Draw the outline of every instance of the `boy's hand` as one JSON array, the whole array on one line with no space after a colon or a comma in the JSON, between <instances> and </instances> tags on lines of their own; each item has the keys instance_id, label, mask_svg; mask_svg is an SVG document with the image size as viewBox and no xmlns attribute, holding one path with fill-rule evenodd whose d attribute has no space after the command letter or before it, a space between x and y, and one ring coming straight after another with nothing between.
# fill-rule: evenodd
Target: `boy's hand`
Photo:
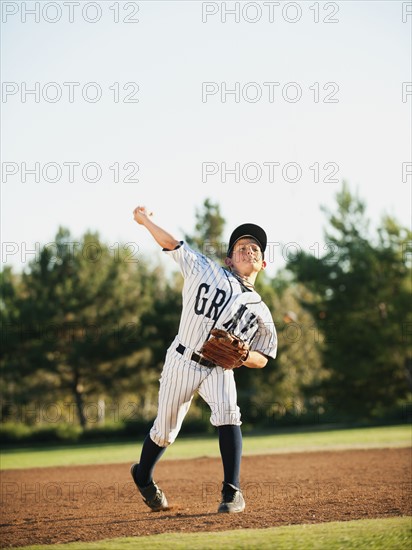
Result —
<instances>
[{"instance_id":1,"label":"boy's hand","mask_svg":"<svg viewBox=\"0 0 412 550\"><path fill-rule=\"evenodd\" d=\"M147 208L143 206L138 206L133 210L134 220L139 224L144 225L146 220L153 215L153 212L148 212Z\"/></svg>"},{"instance_id":2,"label":"boy's hand","mask_svg":"<svg viewBox=\"0 0 412 550\"><path fill-rule=\"evenodd\" d=\"M180 241L176 240L173 236L162 228L157 225L150 219L153 214L153 212L147 210L146 206L137 206L133 211L133 216L135 221L139 224L144 226L149 232L155 240L163 249L170 250L174 250L180 243Z\"/></svg>"}]
</instances>

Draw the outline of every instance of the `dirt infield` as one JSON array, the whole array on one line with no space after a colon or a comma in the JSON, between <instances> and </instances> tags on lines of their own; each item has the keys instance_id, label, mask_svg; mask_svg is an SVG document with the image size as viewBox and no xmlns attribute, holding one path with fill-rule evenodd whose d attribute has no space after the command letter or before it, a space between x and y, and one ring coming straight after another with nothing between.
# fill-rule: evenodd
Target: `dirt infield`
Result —
<instances>
[{"instance_id":1,"label":"dirt infield","mask_svg":"<svg viewBox=\"0 0 412 550\"><path fill-rule=\"evenodd\" d=\"M242 463L242 485L247 505L245 513L229 515L216 513L221 488L222 468L219 458L201 458L193 460L160 461L156 471L156 480L167 494L171 510L154 514L143 503L130 478L128 464L49 468L4 471L1 475L2 500L1 538L3 547L98 540L105 538L146 535L169 532L215 531L242 528L261 528L291 524L396 516L412 514L412 458L410 449L381 449L352 451L300 453L244 457Z\"/></svg>"}]
</instances>

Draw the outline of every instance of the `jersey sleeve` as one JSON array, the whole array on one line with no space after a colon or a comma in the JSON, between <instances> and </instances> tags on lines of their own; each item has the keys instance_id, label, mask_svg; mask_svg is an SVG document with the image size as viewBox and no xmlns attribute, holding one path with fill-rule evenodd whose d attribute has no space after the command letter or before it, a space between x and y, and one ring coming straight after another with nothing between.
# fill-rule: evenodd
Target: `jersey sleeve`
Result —
<instances>
[{"instance_id":1,"label":"jersey sleeve","mask_svg":"<svg viewBox=\"0 0 412 550\"><path fill-rule=\"evenodd\" d=\"M269 357L276 358L277 352L277 332L271 315L268 308L263 318L259 318L259 324L257 332L251 344L250 349L253 351L257 351Z\"/></svg>"},{"instance_id":2,"label":"jersey sleeve","mask_svg":"<svg viewBox=\"0 0 412 550\"><path fill-rule=\"evenodd\" d=\"M188 245L184 241L180 241L180 244L173 250L162 249L167 255L172 257L179 266L181 272L184 278L188 278L191 275L197 274L209 265L209 260L202 254L194 250Z\"/></svg>"}]
</instances>

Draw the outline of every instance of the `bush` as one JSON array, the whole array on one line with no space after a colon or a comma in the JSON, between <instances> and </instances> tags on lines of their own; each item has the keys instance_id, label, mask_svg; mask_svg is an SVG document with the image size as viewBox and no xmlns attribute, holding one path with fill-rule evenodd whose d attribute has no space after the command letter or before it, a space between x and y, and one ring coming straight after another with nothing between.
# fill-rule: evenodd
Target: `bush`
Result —
<instances>
[{"instance_id":1,"label":"bush","mask_svg":"<svg viewBox=\"0 0 412 550\"><path fill-rule=\"evenodd\" d=\"M31 444L51 442L74 442L78 440L82 432L81 427L70 424L42 425L31 427L23 424L13 423L6 423L0 426L0 436L2 443L8 445L25 444L29 443Z\"/></svg>"},{"instance_id":2,"label":"bush","mask_svg":"<svg viewBox=\"0 0 412 550\"><path fill-rule=\"evenodd\" d=\"M6 444L15 443L23 441L29 437L32 431L32 429L24 424L20 424L8 422L0 425L0 439L3 445L5 442Z\"/></svg>"},{"instance_id":3,"label":"bush","mask_svg":"<svg viewBox=\"0 0 412 550\"><path fill-rule=\"evenodd\" d=\"M35 445L42 443L67 443L95 441L112 441L122 439L134 439L146 436L152 425L153 421L139 420L131 420L100 426L87 427L84 431L79 425L61 423L51 425L43 424L34 426L29 426L19 423L8 423L0 424L0 438L3 446ZM183 424L181 433L187 435L210 433L214 431L208 419L188 417Z\"/></svg>"}]
</instances>

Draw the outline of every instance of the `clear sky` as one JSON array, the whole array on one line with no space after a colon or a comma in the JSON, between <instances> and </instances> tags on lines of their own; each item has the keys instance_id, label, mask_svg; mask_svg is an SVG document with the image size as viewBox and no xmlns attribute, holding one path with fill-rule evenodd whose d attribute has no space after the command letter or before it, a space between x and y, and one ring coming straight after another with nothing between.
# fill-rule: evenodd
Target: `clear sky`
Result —
<instances>
[{"instance_id":1,"label":"clear sky","mask_svg":"<svg viewBox=\"0 0 412 550\"><path fill-rule=\"evenodd\" d=\"M284 263L281 247L293 242L308 252L322 246L325 217L319 206L335 207L334 197L344 179L366 202L374 225L387 212L409 227L411 214L411 147L411 112L412 98L411 51L412 3L396 1L283 2L120 1L2 2L2 185L1 228L3 248L2 267L7 263L21 269L34 256L24 251L51 242L60 224L70 229L75 240L88 229L96 230L108 244L135 242L143 254L156 256L158 248L132 218L133 207L143 203L154 211L156 221L178 237L194 228L195 212L207 196L219 203L226 222L225 239L236 225L249 221L264 226L276 252L268 268L271 275Z\"/></svg>"}]
</instances>

